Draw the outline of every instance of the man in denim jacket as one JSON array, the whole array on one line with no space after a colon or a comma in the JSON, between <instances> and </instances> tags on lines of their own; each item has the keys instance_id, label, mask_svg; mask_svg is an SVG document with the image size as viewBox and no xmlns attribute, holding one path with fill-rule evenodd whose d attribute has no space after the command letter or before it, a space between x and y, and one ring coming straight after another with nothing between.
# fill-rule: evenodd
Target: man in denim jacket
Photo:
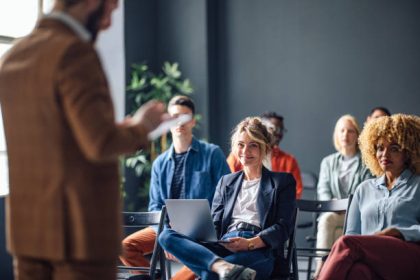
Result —
<instances>
[{"instance_id":1,"label":"man in denim jacket","mask_svg":"<svg viewBox=\"0 0 420 280\"><path fill-rule=\"evenodd\" d=\"M194 117L192 120L184 124L171 129L173 143L169 149L158 157L154 162L152 168L150 191L149 211L159 211L165 203L165 199L171 198L178 199L207 199L211 203L213 199L215 188L221 176L230 173L222 150L216 145L203 142L194 138L192 131L195 124ZM142 255L152 252L156 237L156 231L151 227L138 231L125 238L123 242L123 253L120 259L125 265L132 266L149 266L148 261ZM176 117L183 114L188 114L194 116L195 108L193 101L189 97L183 96L176 96L169 101L168 111L171 116ZM184 266L172 279L187 280L195 278L194 273Z\"/></svg>"}]
</instances>

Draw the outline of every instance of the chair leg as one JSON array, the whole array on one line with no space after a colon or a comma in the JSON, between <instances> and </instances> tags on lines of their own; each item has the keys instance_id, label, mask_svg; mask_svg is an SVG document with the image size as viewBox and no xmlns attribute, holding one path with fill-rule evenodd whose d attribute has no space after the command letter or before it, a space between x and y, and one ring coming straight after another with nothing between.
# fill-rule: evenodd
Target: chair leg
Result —
<instances>
[{"instance_id":1,"label":"chair leg","mask_svg":"<svg viewBox=\"0 0 420 280\"><path fill-rule=\"evenodd\" d=\"M310 280L311 279L312 265L313 259L312 257L308 257L307 273L307 280Z\"/></svg>"},{"instance_id":2,"label":"chair leg","mask_svg":"<svg viewBox=\"0 0 420 280\"><path fill-rule=\"evenodd\" d=\"M294 270L293 280L299 280L299 268L297 260L297 255L295 250L294 255L293 266L295 267Z\"/></svg>"},{"instance_id":3,"label":"chair leg","mask_svg":"<svg viewBox=\"0 0 420 280\"><path fill-rule=\"evenodd\" d=\"M295 248L293 251L292 263L293 271L292 275L293 279L294 280L299 280L299 271L297 257L297 253Z\"/></svg>"},{"instance_id":4,"label":"chair leg","mask_svg":"<svg viewBox=\"0 0 420 280\"><path fill-rule=\"evenodd\" d=\"M164 272L166 275L166 279L169 280L171 279L172 275L171 267L171 263L170 261L165 259L165 272Z\"/></svg>"},{"instance_id":5,"label":"chair leg","mask_svg":"<svg viewBox=\"0 0 420 280\"><path fill-rule=\"evenodd\" d=\"M169 279L166 272L167 268L167 262L164 251L160 248L159 253L160 256L159 261L160 268L161 280L165 280Z\"/></svg>"}]
</instances>

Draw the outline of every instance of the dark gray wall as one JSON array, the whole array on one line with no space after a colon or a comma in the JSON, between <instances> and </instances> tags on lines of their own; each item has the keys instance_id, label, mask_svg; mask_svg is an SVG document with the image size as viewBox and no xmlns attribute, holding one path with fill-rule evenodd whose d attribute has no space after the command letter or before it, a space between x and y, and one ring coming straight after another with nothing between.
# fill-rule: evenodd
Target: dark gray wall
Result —
<instances>
[{"instance_id":1,"label":"dark gray wall","mask_svg":"<svg viewBox=\"0 0 420 280\"><path fill-rule=\"evenodd\" d=\"M334 151L331 139L335 122L342 114L352 113L362 125L370 109L379 105L388 107L394 113L399 112L419 114L420 92L420 35L420 2L414 0L410 1L372 0L367 1L273 0L256 1L252 0L166 0L150 1L126 0L126 34L127 62L145 60L152 61L154 67L161 67L163 61L178 61L185 76L190 78L196 89L194 97L204 120L198 135L219 144L228 153L230 130L243 118L250 115L257 115L266 110L274 110L284 115L286 126L289 130L280 146L287 151L295 155L303 169L317 173L321 158Z\"/></svg>"},{"instance_id":2,"label":"dark gray wall","mask_svg":"<svg viewBox=\"0 0 420 280\"><path fill-rule=\"evenodd\" d=\"M206 17L206 0L180 0L176 1L158 0L158 6L157 47L158 65L162 65L164 61L179 62L183 76L190 79L194 87L194 93L193 98L197 106L196 111L203 116L203 120L195 133L199 137L208 138L208 132L208 78Z\"/></svg>"},{"instance_id":3,"label":"dark gray wall","mask_svg":"<svg viewBox=\"0 0 420 280\"><path fill-rule=\"evenodd\" d=\"M126 63L127 83L129 82L130 64L147 61L152 70L159 71L165 61L179 63L183 77L190 79L194 87L194 98L196 105L196 111L201 115L203 119L195 133L199 138L208 138L208 90L206 22L206 0L157 1L151 0L125 0L125 25ZM135 204L134 208L145 207L144 202L137 200L138 187L142 185L141 180L134 175L133 170L125 168L125 188L127 197L125 206L133 199ZM127 112L131 111L131 103L127 102Z\"/></svg>"},{"instance_id":4,"label":"dark gray wall","mask_svg":"<svg viewBox=\"0 0 420 280\"><path fill-rule=\"evenodd\" d=\"M127 85L130 80L131 64L136 63L147 62L152 69L156 69L156 63L157 55L156 51L157 45L157 30L156 32L157 21L156 10L157 6L155 1L145 0L124 0L124 15L125 13L124 22L125 53L126 55L126 77ZM127 109L128 113L130 110L129 103Z\"/></svg>"},{"instance_id":5,"label":"dark gray wall","mask_svg":"<svg viewBox=\"0 0 420 280\"><path fill-rule=\"evenodd\" d=\"M124 32L125 44L126 84L130 82L131 64L138 63L147 62L151 69L157 70L157 33L156 29L157 23L157 17L156 15L157 5L156 1L146 0L124 0ZM131 211L134 209L147 208L146 198L138 196L138 192L141 181L135 174L133 169L128 168L124 168L125 190L124 208ZM133 107L129 99L126 99L126 113L132 112Z\"/></svg>"},{"instance_id":6,"label":"dark gray wall","mask_svg":"<svg viewBox=\"0 0 420 280\"><path fill-rule=\"evenodd\" d=\"M156 1L148 0L125 0L125 35L126 53L127 73L128 75L130 63L147 61L152 69L159 71L165 61L178 62L183 76L191 80L195 91L193 98L196 102L197 110L203 117L203 121L197 133L199 137L208 137L208 88L206 14L206 0L180 0L174 1L160 0ZM127 83L129 77L127 74Z\"/></svg>"},{"instance_id":7,"label":"dark gray wall","mask_svg":"<svg viewBox=\"0 0 420 280\"><path fill-rule=\"evenodd\" d=\"M333 127L339 116L347 113L354 114L362 125L370 108L380 105L388 107L394 113L399 112L419 114L420 94L420 17L420 1L336 1L292 0L288 1L268 0L263 1L243 0L220 1L220 16L219 37L223 39L218 46L223 58L219 67L221 88L219 92L224 98L219 115L215 115L221 128L214 136L217 142L224 144L229 136L229 129L246 116L257 115L266 110L274 110L284 115L286 126L289 130L281 146L296 156L303 170L318 171L321 158L334 151L331 139Z\"/></svg>"},{"instance_id":8,"label":"dark gray wall","mask_svg":"<svg viewBox=\"0 0 420 280\"><path fill-rule=\"evenodd\" d=\"M419 115L420 93L420 12L420 2L413 0L394 1L388 0L350 1L316 0L266 0L262 1L246 0L126 0L126 64L146 60L156 69L160 68L163 61L178 61L184 76L190 78L196 90L194 96L199 112L204 116L203 125L197 135L220 145L228 153L230 131L242 118L269 110L274 110L284 115L288 131L281 145L283 149L295 155L302 169L318 173L321 158L335 151L332 144L332 133L335 122L341 115L349 113L355 115L361 126L371 108L377 106L386 106L394 113L401 112Z\"/></svg>"}]
</instances>

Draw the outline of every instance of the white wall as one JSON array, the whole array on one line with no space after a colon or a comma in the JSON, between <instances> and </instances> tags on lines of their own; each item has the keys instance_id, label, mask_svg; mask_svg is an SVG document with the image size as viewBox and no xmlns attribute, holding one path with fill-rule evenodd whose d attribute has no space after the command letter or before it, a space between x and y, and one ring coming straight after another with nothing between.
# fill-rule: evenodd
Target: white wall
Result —
<instances>
[{"instance_id":1,"label":"white wall","mask_svg":"<svg viewBox=\"0 0 420 280\"><path fill-rule=\"evenodd\" d=\"M107 30L100 33L96 46L102 60L103 66L107 75L114 103L117 120L122 120L125 114L125 63L124 40L124 19L123 15L124 11L124 1L119 1L119 6L113 14L111 27Z\"/></svg>"}]
</instances>

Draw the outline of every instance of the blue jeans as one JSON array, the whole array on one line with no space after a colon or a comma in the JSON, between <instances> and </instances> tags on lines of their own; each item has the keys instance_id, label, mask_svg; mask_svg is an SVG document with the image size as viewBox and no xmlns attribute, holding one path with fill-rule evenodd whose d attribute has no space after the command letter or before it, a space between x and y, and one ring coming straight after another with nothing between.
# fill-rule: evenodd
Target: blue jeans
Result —
<instances>
[{"instance_id":1,"label":"blue jeans","mask_svg":"<svg viewBox=\"0 0 420 280\"><path fill-rule=\"evenodd\" d=\"M211 271L211 267L214 262L222 258L230 263L242 265L254 269L257 273L256 279L269 279L274 266L274 257L270 248L265 248L249 251L243 251L234 253L228 250L219 244L215 243L199 243L171 229L166 229L159 235L159 242L165 251L169 252L198 275L204 280L215 280L219 279L218 275ZM226 239L232 237L240 237L249 238L255 236L255 233L251 231L234 231L224 235L222 239Z\"/></svg>"}]
</instances>

